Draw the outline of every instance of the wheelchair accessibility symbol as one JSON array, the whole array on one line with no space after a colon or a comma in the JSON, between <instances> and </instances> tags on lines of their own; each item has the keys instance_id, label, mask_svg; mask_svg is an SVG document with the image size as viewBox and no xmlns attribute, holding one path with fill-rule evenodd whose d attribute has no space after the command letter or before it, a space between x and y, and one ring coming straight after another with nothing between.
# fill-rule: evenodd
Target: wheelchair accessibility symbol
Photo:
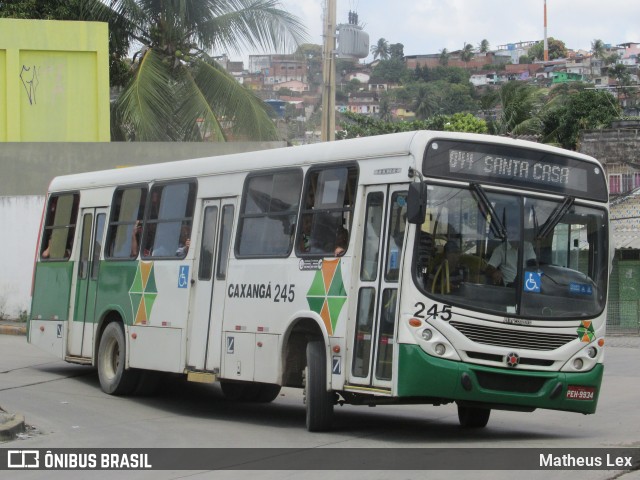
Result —
<instances>
[{"instance_id":1,"label":"wheelchair accessibility symbol","mask_svg":"<svg viewBox=\"0 0 640 480\"><path fill-rule=\"evenodd\" d=\"M187 288L188 284L189 274L189 266L185 265L183 265L179 267L178 285L178 288Z\"/></svg>"},{"instance_id":2,"label":"wheelchair accessibility symbol","mask_svg":"<svg viewBox=\"0 0 640 480\"><path fill-rule=\"evenodd\" d=\"M524 283L523 288L525 292L534 293L541 293L541 278L542 274L537 272L525 271L525 279Z\"/></svg>"}]
</instances>

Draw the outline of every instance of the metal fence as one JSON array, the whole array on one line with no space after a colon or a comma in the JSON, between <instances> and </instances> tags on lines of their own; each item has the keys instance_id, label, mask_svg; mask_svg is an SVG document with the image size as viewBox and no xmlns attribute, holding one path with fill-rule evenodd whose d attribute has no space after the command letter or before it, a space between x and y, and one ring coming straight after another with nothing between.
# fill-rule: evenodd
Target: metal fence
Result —
<instances>
[{"instance_id":1,"label":"metal fence","mask_svg":"<svg viewBox=\"0 0 640 480\"><path fill-rule=\"evenodd\" d=\"M640 334L640 300L610 300L608 304L607 329L607 334L631 334L636 335Z\"/></svg>"}]
</instances>

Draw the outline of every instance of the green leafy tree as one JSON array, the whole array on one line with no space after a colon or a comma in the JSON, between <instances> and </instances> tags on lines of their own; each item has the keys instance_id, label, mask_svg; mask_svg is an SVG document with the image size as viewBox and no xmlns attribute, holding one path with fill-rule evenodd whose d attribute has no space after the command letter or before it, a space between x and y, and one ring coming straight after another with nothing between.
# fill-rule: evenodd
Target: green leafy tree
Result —
<instances>
[{"instance_id":1,"label":"green leafy tree","mask_svg":"<svg viewBox=\"0 0 640 480\"><path fill-rule=\"evenodd\" d=\"M488 127L486 121L476 117L470 113L456 113L447 118L445 122L444 129L445 131L449 131L473 133L478 133L483 134L488 132Z\"/></svg>"},{"instance_id":2,"label":"green leafy tree","mask_svg":"<svg viewBox=\"0 0 640 480\"><path fill-rule=\"evenodd\" d=\"M401 81L408 73L406 66L404 61L398 58L392 58L388 60L381 60L372 71L372 77L379 78L391 83L400 83Z\"/></svg>"},{"instance_id":3,"label":"green leafy tree","mask_svg":"<svg viewBox=\"0 0 640 480\"><path fill-rule=\"evenodd\" d=\"M546 141L556 143L564 148L576 150L580 130L608 127L612 121L620 117L621 109L617 101L609 92L584 89L567 96L559 106L551 110L543 118L543 131Z\"/></svg>"},{"instance_id":4,"label":"green leafy tree","mask_svg":"<svg viewBox=\"0 0 640 480\"><path fill-rule=\"evenodd\" d=\"M489 41L487 39L483 39L479 45L478 49L480 53L482 53L484 54L488 52L490 47Z\"/></svg>"},{"instance_id":5,"label":"green leafy tree","mask_svg":"<svg viewBox=\"0 0 640 480\"><path fill-rule=\"evenodd\" d=\"M560 58L566 58L568 54L568 51L563 41L550 37L549 36L548 41L549 60L552 60ZM540 60L544 60L544 42L540 41L531 47L528 52L529 57L535 59Z\"/></svg>"},{"instance_id":6,"label":"green leafy tree","mask_svg":"<svg viewBox=\"0 0 640 480\"><path fill-rule=\"evenodd\" d=\"M384 38L380 38L376 44L370 47L370 52L373 54L374 60L377 59L385 60L389 59L390 55L390 49L388 41Z\"/></svg>"},{"instance_id":7,"label":"green leafy tree","mask_svg":"<svg viewBox=\"0 0 640 480\"><path fill-rule=\"evenodd\" d=\"M401 60L404 60L404 45L401 43L398 43L394 44L390 44L389 47L389 57L392 58L397 58Z\"/></svg>"},{"instance_id":8,"label":"green leafy tree","mask_svg":"<svg viewBox=\"0 0 640 480\"><path fill-rule=\"evenodd\" d=\"M129 140L160 141L189 141L206 139L224 141L230 133L237 137L255 139L273 139L277 137L273 123L269 118L265 104L250 91L241 85L206 53L213 50L239 52L247 48L281 50L301 43L305 36L305 30L296 18L280 8L277 0L111 0L105 13L101 1L95 11L103 13L105 19L114 18L125 21L128 28L128 38L143 46L134 56L133 78L116 103L112 115L116 128L112 128L112 137Z\"/></svg>"}]
</instances>

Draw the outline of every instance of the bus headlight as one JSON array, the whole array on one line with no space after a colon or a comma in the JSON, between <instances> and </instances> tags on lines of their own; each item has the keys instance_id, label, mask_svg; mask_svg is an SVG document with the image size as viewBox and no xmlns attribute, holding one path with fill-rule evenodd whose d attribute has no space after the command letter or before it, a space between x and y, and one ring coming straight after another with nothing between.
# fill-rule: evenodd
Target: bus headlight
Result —
<instances>
[{"instance_id":1,"label":"bus headlight","mask_svg":"<svg viewBox=\"0 0 640 480\"><path fill-rule=\"evenodd\" d=\"M446 347L444 344L440 343L438 343L435 347L435 351L439 356L443 356L446 352Z\"/></svg>"},{"instance_id":2,"label":"bus headlight","mask_svg":"<svg viewBox=\"0 0 640 480\"><path fill-rule=\"evenodd\" d=\"M422 331L422 338L427 341L431 340L431 339L433 336L433 332L429 329L427 328Z\"/></svg>"},{"instance_id":3,"label":"bus headlight","mask_svg":"<svg viewBox=\"0 0 640 480\"><path fill-rule=\"evenodd\" d=\"M573 362L573 366L576 370L580 370L583 368L584 364L583 360L580 358L575 358Z\"/></svg>"},{"instance_id":4,"label":"bus headlight","mask_svg":"<svg viewBox=\"0 0 640 480\"><path fill-rule=\"evenodd\" d=\"M592 347L594 346L587 348L587 354L590 358L594 358L596 357L598 352L596 347Z\"/></svg>"},{"instance_id":5,"label":"bus headlight","mask_svg":"<svg viewBox=\"0 0 640 480\"><path fill-rule=\"evenodd\" d=\"M583 347L568 360L560 370L566 372L585 372L594 368L598 362L601 362L603 357L603 349L598 348L595 343L593 343Z\"/></svg>"}]
</instances>

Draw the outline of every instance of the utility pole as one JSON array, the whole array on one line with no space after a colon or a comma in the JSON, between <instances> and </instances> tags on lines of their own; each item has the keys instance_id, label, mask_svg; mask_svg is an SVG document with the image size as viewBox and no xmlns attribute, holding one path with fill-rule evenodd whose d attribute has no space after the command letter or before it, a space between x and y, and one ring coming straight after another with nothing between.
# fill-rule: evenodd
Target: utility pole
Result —
<instances>
[{"instance_id":1,"label":"utility pole","mask_svg":"<svg viewBox=\"0 0 640 480\"><path fill-rule=\"evenodd\" d=\"M544 53L543 58L546 63L549 59L548 49L547 30L547 2L548 1L544 0Z\"/></svg>"},{"instance_id":2,"label":"utility pole","mask_svg":"<svg viewBox=\"0 0 640 480\"><path fill-rule=\"evenodd\" d=\"M325 19L324 24L323 63L323 81L322 104L322 118L321 129L322 141L335 141L335 74L336 28L336 0L326 0L326 6L324 14Z\"/></svg>"}]
</instances>

